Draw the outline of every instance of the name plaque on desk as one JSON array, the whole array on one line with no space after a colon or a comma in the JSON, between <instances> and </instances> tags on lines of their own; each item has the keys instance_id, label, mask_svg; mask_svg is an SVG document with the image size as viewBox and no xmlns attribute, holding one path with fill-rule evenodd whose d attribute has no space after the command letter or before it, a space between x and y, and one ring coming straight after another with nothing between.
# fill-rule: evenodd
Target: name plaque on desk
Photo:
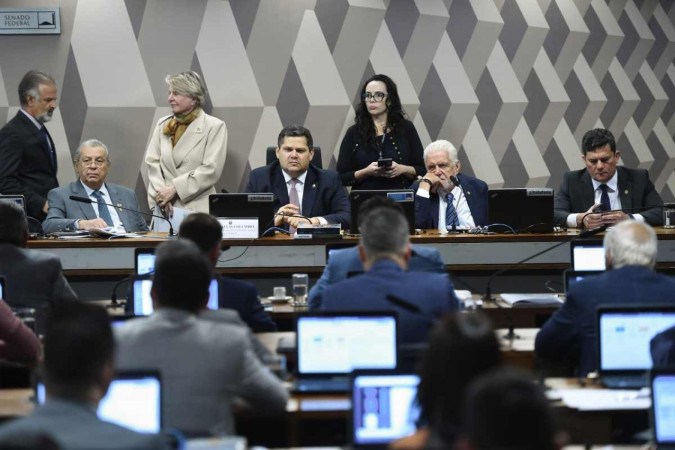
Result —
<instances>
[{"instance_id":1,"label":"name plaque on desk","mask_svg":"<svg viewBox=\"0 0 675 450\"><path fill-rule=\"evenodd\" d=\"M259 222L258 218L219 218L218 220L222 228L223 239L237 239L258 238L259 234Z\"/></svg>"}]
</instances>

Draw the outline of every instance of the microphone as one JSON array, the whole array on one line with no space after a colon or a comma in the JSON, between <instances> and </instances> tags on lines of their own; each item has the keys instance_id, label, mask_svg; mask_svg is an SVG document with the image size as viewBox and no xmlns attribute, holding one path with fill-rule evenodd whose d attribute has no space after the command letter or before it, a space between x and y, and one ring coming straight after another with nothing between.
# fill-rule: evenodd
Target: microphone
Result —
<instances>
[{"instance_id":1,"label":"microphone","mask_svg":"<svg viewBox=\"0 0 675 450\"><path fill-rule=\"evenodd\" d=\"M140 214L153 217L159 218L167 221L169 225L169 236L174 238L175 234L171 221L167 218L163 216L150 213L138 210L127 208L121 206L115 205L108 203L102 203L111 207L129 211ZM74 195L70 195L68 199L78 202L83 203L98 204L98 202L91 199L87 197L78 196Z\"/></svg>"}]
</instances>

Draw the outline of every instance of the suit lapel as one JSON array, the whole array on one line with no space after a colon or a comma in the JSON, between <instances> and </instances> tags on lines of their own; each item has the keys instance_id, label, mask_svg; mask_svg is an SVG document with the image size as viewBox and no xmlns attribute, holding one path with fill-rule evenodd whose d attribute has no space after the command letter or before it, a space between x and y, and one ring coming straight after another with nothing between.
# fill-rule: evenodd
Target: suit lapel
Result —
<instances>
[{"instance_id":1,"label":"suit lapel","mask_svg":"<svg viewBox=\"0 0 675 450\"><path fill-rule=\"evenodd\" d=\"M582 203L582 211L576 211L579 213L587 211L590 207L594 205L595 201L595 191L593 187L592 179L585 169L581 179L581 192L580 192Z\"/></svg>"},{"instance_id":2,"label":"suit lapel","mask_svg":"<svg viewBox=\"0 0 675 450\"><path fill-rule=\"evenodd\" d=\"M280 165L277 163L275 168L272 169L273 171L271 178L272 185L271 187L272 191L278 200L280 207L289 204L289 198L287 186Z\"/></svg>"},{"instance_id":3,"label":"suit lapel","mask_svg":"<svg viewBox=\"0 0 675 450\"><path fill-rule=\"evenodd\" d=\"M124 206L122 200L116 187L109 185L106 182L106 187L110 196L110 203L116 206L115 209L123 225L128 232L130 222L128 216L129 212L125 210L117 208L117 206Z\"/></svg>"},{"instance_id":4,"label":"suit lapel","mask_svg":"<svg viewBox=\"0 0 675 450\"><path fill-rule=\"evenodd\" d=\"M77 202L77 205L80 209L85 219L90 220L98 218L94 209L94 204L88 203L83 203ZM89 197L81 182L79 180L71 183L71 189L74 195L81 196L79 197L89 198Z\"/></svg>"},{"instance_id":5,"label":"suit lapel","mask_svg":"<svg viewBox=\"0 0 675 450\"><path fill-rule=\"evenodd\" d=\"M172 151L172 158L176 167L179 167L188 155L196 148L199 141L203 139L204 135L205 121L205 114L202 110L199 116L189 125Z\"/></svg>"},{"instance_id":6,"label":"suit lapel","mask_svg":"<svg viewBox=\"0 0 675 450\"><path fill-rule=\"evenodd\" d=\"M436 194L432 194L431 201L431 215L432 225L434 228L438 228L439 224L438 225L439 215L439 206L440 202L439 195L435 193Z\"/></svg>"},{"instance_id":7,"label":"suit lapel","mask_svg":"<svg viewBox=\"0 0 675 450\"><path fill-rule=\"evenodd\" d=\"M619 192L618 193L621 204L621 208L625 210L630 210L635 207L632 202L631 188L631 184L627 178L625 171L623 171L621 167L617 167L618 177L618 182L617 187Z\"/></svg>"},{"instance_id":8,"label":"suit lapel","mask_svg":"<svg viewBox=\"0 0 675 450\"><path fill-rule=\"evenodd\" d=\"M307 174L303 188L302 210L301 214L306 217L311 217L316 214L313 214L313 206L314 206L317 194L317 178L315 173L310 169L308 169Z\"/></svg>"},{"instance_id":9,"label":"suit lapel","mask_svg":"<svg viewBox=\"0 0 675 450\"><path fill-rule=\"evenodd\" d=\"M42 133L35 125L23 112L19 111L17 115L24 124L30 131L33 135L40 143L44 155L53 171L55 176L57 168L55 165L55 161L52 161L52 159L49 148L45 141ZM55 149L54 143L48 131L47 132L48 138L53 149Z\"/></svg>"}]
</instances>

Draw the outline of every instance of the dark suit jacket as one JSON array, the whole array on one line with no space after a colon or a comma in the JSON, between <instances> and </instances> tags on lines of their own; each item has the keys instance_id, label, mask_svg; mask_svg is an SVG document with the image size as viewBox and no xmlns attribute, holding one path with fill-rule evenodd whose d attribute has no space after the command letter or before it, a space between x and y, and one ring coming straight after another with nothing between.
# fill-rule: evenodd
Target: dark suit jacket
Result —
<instances>
[{"instance_id":1,"label":"dark suit jacket","mask_svg":"<svg viewBox=\"0 0 675 450\"><path fill-rule=\"evenodd\" d=\"M446 275L421 272L406 272L390 259L377 260L369 271L361 275L341 281L327 288L323 295L322 310L360 310L395 311L398 315L399 341L404 344L425 342L435 320L447 312L459 309L459 302L455 295L452 283ZM396 305L386 298L392 297L416 306L420 309L419 314Z\"/></svg>"},{"instance_id":2,"label":"dark suit jacket","mask_svg":"<svg viewBox=\"0 0 675 450\"><path fill-rule=\"evenodd\" d=\"M86 203L76 202L68 198L72 195L88 198L86 191L81 182L77 180L69 185L52 190L48 193L49 208L47 217L43 223L43 229L46 234L59 231L74 229L73 225L76 219L84 219L89 220L98 218L94 209L95 205ZM134 191L122 186L106 183L106 187L110 196L110 203L126 208L138 210L139 208ZM142 215L134 212L116 208L117 213L127 232L147 231L148 227Z\"/></svg>"},{"instance_id":3,"label":"dark suit jacket","mask_svg":"<svg viewBox=\"0 0 675 450\"><path fill-rule=\"evenodd\" d=\"M0 194L9 194L24 195L28 215L42 221L46 216L42 208L47 200L47 194L50 190L59 186L56 176L58 168L52 162L49 150L41 132L37 128L23 112L19 111L16 116L5 125L0 131ZM55 146L50 136L51 145L55 150Z\"/></svg>"},{"instance_id":4,"label":"dark suit jacket","mask_svg":"<svg viewBox=\"0 0 675 450\"><path fill-rule=\"evenodd\" d=\"M579 376L597 370L597 349L596 310L599 305L607 304L656 303L675 303L675 278L655 273L646 267L628 266L618 269L613 269L599 275L580 281L570 288L565 303L544 325L536 337L535 350L538 357L555 361L570 357L578 361Z\"/></svg>"},{"instance_id":5,"label":"dark suit jacket","mask_svg":"<svg viewBox=\"0 0 675 450\"><path fill-rule=\"evenodd\" d=\"M335 171L319 169L310 164L305 181L304 186L302 205L302 215L308 217L322 216L330 223L340 223L343 229L348 229L350 224L350 205L345 189L341 184L339 176ZM289 203L288 190L279 161L253 170L250 174L246 192L253 193L274 193L274 211Z\"/></svg>"},{"instance_id":6,"label":"dark suit jacket","mask_svg":"<svg viewBox=\"0 0 675 450\"><path fill-rule=\"evenodd\" d=\"M252 284L239 280L225 277L218 275L220 288L219 291L219 308L224 308L237 311L242 320L255 332L265 332L276 331L277 327L258 299L258 293L256 287Z\"/></svg>"},{"instance_id":7,"label":"dark suit jacket","mask_svg":"<svg viewBox=\"0 0 675 450\"><path fill-rule=\"evenodd\" d=\"M484 226L488 225L488 187L486 183L481 180L459 172L457 176L462 187L470 210L476 226ZM415 227L423 229L438 229L439 207L439 199L438 195L434 193L430 193L430 199L419 196L415 196ZM419 183L417 182L411 187L416 191L418 187Z\"/></svg>"},{"instance_id":8,"label":"dark suit jacket","mask_svg":"<svg viewBox=\"0 0 675 450\"><path fill-rule=\"evenodd\" d=\"M655 335L650 342L650 351L653 367L665 367L675 365L675 325Z\"/></svg>"},{"instance_id":9,"label":"dark suit jacket","mask_svg":"<svg viewBox=\"0 0 675 450\"><path fill-rule=\"evenodd\" d=\"M662 201L653 184L650 180L648 172L642 169L632 169L619 166L617 170L618 174L618 188L622 209L634 214L640 213L651 226L661 226L663 222ZM585 169L565 173L561 186L555 197L554 210L555 221L556 225L566 227L567 215L574 213L584 213L595 203L594 191L591 177ZM646 208L645 212L636 210L636 208Z\"/></svg>"}]
</instances>

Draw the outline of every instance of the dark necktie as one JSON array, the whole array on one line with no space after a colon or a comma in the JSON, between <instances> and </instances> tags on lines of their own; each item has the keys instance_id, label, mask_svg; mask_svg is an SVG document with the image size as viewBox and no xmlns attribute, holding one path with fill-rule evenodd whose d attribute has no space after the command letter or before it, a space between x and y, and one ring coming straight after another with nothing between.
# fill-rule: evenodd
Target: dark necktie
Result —
<instances>
[{"instance_id":1,"label":"dark necktie","mask_svg":"<svg viewBox=\"0 0 675 450\"><path fill-rule=\"evenodd\" d=\"M97 190L91 194L97 199L98 205L98 209L99 217L105 221L108 226L113 226L114 224L111 216L105 201L104 201L102 193Z\"/></svg>"},{"instance_id":2,"label":"dark necktie","mask_svg":"<svg viewBox=\"0 0 675 450\"><path fill-rule=\"evenodd\" d=\"M448 193L446 196L446 217L445 215L446 227L447 229L451 229L458 226L459 222L457 212L453 204L454 197L452 193Z\"/></svg>"},{"instance_id":3,"label":"dark necktie","mask_svg":"<svg viewBox=\"0 0 675 450\"><path fill-rule=\"evenodd\" d=\"M605 184L601 184L598 188L602 191L600 201L602 208L603 211L609 211L611 210L611 206L609 197L608 192L608 186Z\"/></svg>"},{"instance_id":4,"label":"dark necktie","mask_svg":"<svg viewBox=\"0 0 675 450\"><path fill-rule=\"evenodd\" d=\"M300 208L299 196L297 191L296 186L300 181L294 178L291 181L291 185L289 195L289 199L290 203ZM289 230L291 234L295 233L296 229L295 227L289 226ZM300 213L301 215L301 210Z\"/></svg>"},{"instance_id":5,"label":"dark necktie","mask_svg":"<svg viewBox=\"0 0 675 450\"><path fill-rule=\"evenodd\" d=\"M55 152L51 144L51 140L50 140L48 131L44 125L42 125L40 129L47 147L49 149L49 153L53 167L56 167L56 157Z\"/></svg>"}]
</instances>

